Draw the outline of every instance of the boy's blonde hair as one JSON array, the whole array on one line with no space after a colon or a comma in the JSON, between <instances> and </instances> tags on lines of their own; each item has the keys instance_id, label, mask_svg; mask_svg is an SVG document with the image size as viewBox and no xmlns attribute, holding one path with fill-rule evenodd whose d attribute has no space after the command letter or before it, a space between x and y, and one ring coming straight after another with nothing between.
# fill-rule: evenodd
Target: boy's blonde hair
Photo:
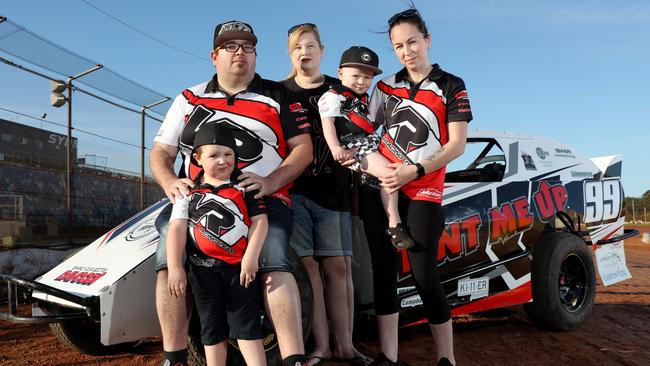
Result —
<instances>
[{"instance_id":1,"label":"boy's blonde hair","mask_svg":"<svg viewBox=\"0 0 650 366\"><path fill-rule=\"evenodd\" d=\"M321 41L320 35L317 28L311 25L307 24L303 24L291 32L288 38L288 46L289 54L291 54L295 49L297 47L298 39L302 34L309 33L313 33L314 37L318 43L321 50L324 50L324 46ZM297 72L296 68L292 64L292 68L288 78L292 78L296 76Z\"/></svg>"}]
</instances>

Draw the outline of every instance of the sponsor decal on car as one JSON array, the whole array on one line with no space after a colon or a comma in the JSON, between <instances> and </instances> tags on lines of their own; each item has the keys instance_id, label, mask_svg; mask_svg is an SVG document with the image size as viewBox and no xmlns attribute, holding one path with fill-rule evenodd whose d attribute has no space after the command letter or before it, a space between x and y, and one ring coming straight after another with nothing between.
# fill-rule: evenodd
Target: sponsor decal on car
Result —
<instances>
[{"instance_id":1,"label":"sponsor decal on car","mask_svg":"<svg viewBox=\"0 0 650 366\"><path fill-rule=\"evenodd\" d=\"M570 173L572 178L592 178L593 176L594 175L590 172L586 172L572 171Z\"/></svg>"},{"instance_id":2,"label":"sponsor decal on car","mask_svg":"<svg viewBox=\"0 0 650 366\"><path fill-rule=\"evenodd\" d=\"M543 160L550 154L548 153L550 152L546 151L540 147L537 147L536 149L536 153L539 158Z\"/></svg>"},{"instance_id":3,"label":"sponsor decal on car","mask_svg":"<svg viewBox=\"0 0 650 366\"><path fill-rule=\"evenodd\" d=\"M422 301L419 295L414 295L403 299L402 300L400 305L402 308L409 307L413 307L422 305Z\"/></svg>"},{"instance_id":4,"label":"sponsor decal on car","mask_svg":"<svg viewBox=\"0 0 650 366\"><path fill-rule=\"evenodd\" d=\"M573 154L572 150L564 148L555 148L554 151L554 157L575 159L577 157Z\"/></svg>"},{"instance_id":5,"label":"sponsor decal on car","mask_svg":"<svg viewBox=\"0 0 650 366\"><path fill-rule=\"evenodd\" d=\"M66 271L55 278L54 281L58 281L67 283L74 284L89 286L105 275L107 272L107 268L98 268L90 267L76 266L69 270Z\"/></svg>"},{"instance_id":6,"label":"sponsor decal on car","mask_svg":"<svg viewBox=\"0 0 650 366\"><path fill-rule=\"evenodd\" d=\"M535 165L531 156L525 152L521 151L521 156L524 162L525 169L528 170L537 170L536 166Z\"/></svg>"},{"instance_id":7,"label":"sponsor decal on car","mask_svg":"<svg viewBox=\"0 0 650 366\"><path fill-rule=\"evenodd\" d=\"M410 291L414 291L415 290L415 286L409 286L405 287L398 287L397 290L397 294L400 295L406 293Z\"/></svg>"}]
</instances>

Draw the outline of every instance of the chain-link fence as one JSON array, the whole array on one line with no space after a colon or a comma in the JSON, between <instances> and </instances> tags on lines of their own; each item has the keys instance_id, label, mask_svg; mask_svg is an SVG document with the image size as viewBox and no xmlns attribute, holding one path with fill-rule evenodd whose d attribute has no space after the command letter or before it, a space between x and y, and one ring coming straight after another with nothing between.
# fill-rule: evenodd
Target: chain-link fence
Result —
<instances>
[{"instance_id":1,"label":"chain-link fence","mask_svg":"<svg viewBox=\"0 0 650 366\"><path fill-rule=\"evenodd\" d=\"M145 165L153 135L170 104L168 97L130 80L95 61L79 55L36 34L0 15L0 71L5 89L15 90L0 102L0 119L4 118L0 148L0 240L30 239L34 236L53 237L77 236L104 231L120 223L141 209L164 197L164 193L145 173ZM67 116L40 101L49 94L45 87L31 86L45 80L49 88L49 80L67 80L74 96L74 107ZM38 118L33 110L37 108L48 111ZM30 132L19 126L30 126ZM159 115L151 115L146 111L153 111ZM65 152L71 150L70 159Z\"/></svg>"}]
</instances>

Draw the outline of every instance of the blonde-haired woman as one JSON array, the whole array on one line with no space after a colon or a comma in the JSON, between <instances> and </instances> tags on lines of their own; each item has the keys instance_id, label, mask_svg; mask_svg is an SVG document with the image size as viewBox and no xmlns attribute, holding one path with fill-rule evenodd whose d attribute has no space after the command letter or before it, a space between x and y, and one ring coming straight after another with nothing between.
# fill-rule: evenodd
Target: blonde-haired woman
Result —
<instances>
[{"instance_id":1,"label":"blonde-haired woman","mask_svg":"<svg viewBox=\"0 0 650 366\"><path fill-rule=\"evenodd\" d=\"M317 27L311 23L303 23L290 28L288 32L288 48L293 68L289 77L282 82L296 97L307 114L313 130L312 137L314 152L313 162L294 183L291 190L294 222L290 245L301 259L308 271L314 294L314 318L312 328L314 347L308 357L308 365L314 365L331 357L344 359L350 363L364 365L368 363L367 359L357 352L352 345L353 289L351 274L352 239L350 207L351 199L350 185L352 173L334 160L324 138L317 103L320 97L338 80L321 73L320 67L324 49ZM330 345L328 315L332 322L333 344Z\"/></svg>"}]
</instances>

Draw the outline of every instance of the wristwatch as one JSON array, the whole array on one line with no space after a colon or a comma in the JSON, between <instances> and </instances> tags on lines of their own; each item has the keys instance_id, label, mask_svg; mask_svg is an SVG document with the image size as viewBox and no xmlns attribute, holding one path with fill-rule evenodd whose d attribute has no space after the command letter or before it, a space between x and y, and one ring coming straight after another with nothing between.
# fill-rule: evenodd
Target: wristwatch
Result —
<instances>
[{"instance_id":1,"label":"wristwatch","mask_svg":"<svg viewBox=\"0 0 650 366\"><path fill-rule=\"evenodd\" d=\"M417 177L419 178L425 175L425 170L421 163L415 163L415 165L417 173Z\"/></svg>"}]
</instances>

